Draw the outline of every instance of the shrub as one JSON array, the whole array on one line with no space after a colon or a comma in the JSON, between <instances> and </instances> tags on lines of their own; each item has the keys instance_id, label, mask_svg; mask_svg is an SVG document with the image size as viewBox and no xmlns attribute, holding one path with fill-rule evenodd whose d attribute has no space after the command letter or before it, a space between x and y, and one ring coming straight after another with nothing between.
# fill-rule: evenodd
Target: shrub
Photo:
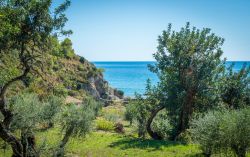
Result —
<instances>
[{"instance_id":1,"label":"shrub","mask_svg":"<svg viewBox=\"0 0 250 157\"><path fill-rule=\"evenodd\" d=\"M84 66L80 64L77 66L78 71L79 70L80 71L84 71Z\"/></svg>"},{"instance_id":2,"label":"shrub","mask_svg":"<svg viewBox=\"0 0 250 157\"><path fill-rule=\"evenodd\" d=\"M40 130L42 125L47 127L41 129L48 129L53 126L53 124L56 120L57 114L60 113L61 103L62 105L62 99L54 96L50 96L45 102L45 100L41 101L41 99L39 99L38 95L25 93L26 94L19 95L12 98L8 102L11 107L13 111L13 115L12 120L10 127L11 131L15 132L19 132L21 136L20 137L21 141L26 141L27 146L28 145L27 149L28 155L26 156L37 156L37 150L40 150L42 146L37 149L36 140L36 133ZM2 120L3 117L0 118Z\"/></svg>"},{"instance_id":3,"label":"shrub","mask_svg":"<svg viewBox=\"0 0 250 157\"><path fill-rule=\"evenodd\" d=\"M204 155L208 156L217 151L218 146L219 148L220 138L219 132L220 126L220 119L219 121L220 116L218 116L222 113L216 112L217 113L210 112L209 113L204 116L205 117L200 117L197 119L192 121L190 129L194 142L198 142L199 143L204 154Z\"/></svg>"},{"instance_id":4,"label":"shrub","mask_svg":"<svg viewBox=\"0 0 250 157\"><path fill-rule=\"evenodd\" d=\"M98 118L96 121L96 128L97 130L110 131L114 130L114 123L103 118Z\"/></svg>"},{"instance_id":5,"label":"shrub","mask_svg":"<svg viewBox=\"0 0 250 157\"><path fill-rule=\"evenodd\" d=\"M136 119L137 110L136 106L137 107L134 103L130 103L126 105L125 117L124 116L125 120L126 120L130 122L130 125L132 125L134 120Z\"/></svg>"},{"instance_id":6,"label":"shrub","mask_svg":"<svg viewBox=\"0 0 250 157\"><path fill-rule=\"evenodd\" d=\"M105 71L105 69L101 68L97 68L96 71L98 73L104 73Z\"/></svg>"},{"instance_id":7,"label":"shrub","mask_svg":"<svg viewBox=\"0 0 250 157\"><path fill-rule=\"evenodd\" d=\"M198 142L201 146L201 148L206 156L210 156L212 153L221 152L219 151L225 152L230 149L239 157L246 157L246 152L250 145L250 107L245 109L229 111L227 110L212 112L210 112L204 116L199 118L192 121L190 131L193 138L195 142Z\"/></svg>"},{"instance_id":8,"label":"shrub","mask_svg":"<svg viewBox=\"0 0 250 157\"><path fill-rule=\"evenodd\" d=\"M245 108L247 109L242 109L239 111L235 111L230 114L227 115L224 119L225 124L227 124L224 129L225 131L224 136L225 134L225 142L229 143L232 150L240 157L245 157L247 149L250 148L250 108ZM231 120L228 119L232 118L231 119Z\"/></svg>"},{"instance_id":9,"label":"shrub","mask_svg":"<svg viewBox=\"0 0 250 157\"><path fill-rule=\"evenodd\" d=\"M83 100L83 104L79 106L78 106L74 104L70 104L66 106L64 106L60 115L58 121L60 121L62 128L62 132L64 135L56 151L55 152L54 156L63 156L64 154L64 150L65 146L69 140L72 136L78 137L80 136L84 136L91 130L92 126L92 122L97 114L100 108L100 104L93 99L93 98L88 97Z\"/></svg>"},{"instance_id":10,"label":"shrub","mask_svg":"<svg viewBox=\"0 0 250 157\"><path fill-rule=\"evenodd\" d=\"M81 56L80 57L79 61L82 63L85 63L85 58Z\"/></svg>"},{"instance_id":11,"label":"shrub","mask_svg":"<svg viewBox=\"0 0 250 157\"><path fill-rule=\"evenodd\" d=\"M147 123L147 120L149 116L149 112L150 104L146 101L143 99L142 95L136 94L136 99L131 101L126 107L125 118L129 121L131 125L134 120L137 122L138 136L140 138L145 138L146 136L147 131L146 127Z\"/></svg>"}]
</instances>

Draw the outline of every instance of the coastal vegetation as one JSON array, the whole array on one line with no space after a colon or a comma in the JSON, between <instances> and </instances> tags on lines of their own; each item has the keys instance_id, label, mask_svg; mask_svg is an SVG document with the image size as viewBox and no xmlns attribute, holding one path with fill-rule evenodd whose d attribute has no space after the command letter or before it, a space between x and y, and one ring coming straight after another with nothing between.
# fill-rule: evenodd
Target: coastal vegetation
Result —
<instances>
[{"instance_id":1,"label":"coastal vegetation","mask_svg":"<svg viewBox=\"0 0 250 157\"><path fill-rule=\"evenodd\" d=\"M215 35L207 28L200 30L195 27L191 28L189 23L178 32L172 30L170 24L168 30L163 32L159 39L158 51L154 55L156 61L155 65L148 67L152 72L156 73L160 81L156 86L152 86L148 80L145 95L137 95L135 99L127 106L126 119L132 122L134 118L138 123L138 133L139 137L145 138L145 133L155 140L162 140L166 138L170 140L181 141L187 143L193 140L200 144L205 156L210 156L217 151L223 152L232 151L239 157L245 156L249 146L249 130L250 126L247 121L249 121L250 93L250 80L249 76L250 72L250 66L244 65L241 70L237 72L233 71L233 65L226 67L225 60L221 60L222 51L221 47L223 43L224 39ZM153 123L159 123L157 129Z\"/></svg>"},{"instance_id":2,"label":"coastal vegetation","mask_svg":"<svg viewBox=\"0 0 250 157\"><path fill-rule=\"evenodd\" d=\"M204 156L233 156L244 157L249 156L250 138L250 66L244 65L240 71L233 71L233 65L226 67L225 59L221 59L223 52L221 48L224 39L212 33L210 29L206 28L200 30L187 24L179 32L173 31L170 23L167 30L162 32L158 39L158 49L154 56L156 63L148 68L158 76L159 80L158 85L152 85L148 79L144 95L136 93L134 98L123 101L124 92L110 87L107 81L103 80L103 69L99 69L82 57L76 55L72 46L72 41L68 37L73 31L64 29L67 18L64 11L70 6L70 0L66 1L51 11L52 0L39 1L35 0L0 0L0 138L0 156L25 157L52 156L56 157L69 156Z\"/></svg>"}]
</instances>

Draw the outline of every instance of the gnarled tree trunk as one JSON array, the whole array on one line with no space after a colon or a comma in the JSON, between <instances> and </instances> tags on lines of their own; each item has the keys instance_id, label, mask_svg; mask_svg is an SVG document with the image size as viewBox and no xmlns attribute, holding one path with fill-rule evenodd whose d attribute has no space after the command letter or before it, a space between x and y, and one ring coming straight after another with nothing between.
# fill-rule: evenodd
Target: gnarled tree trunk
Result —
<instances>
[{"instance_id":1,"label":"gnarled tree trunk","mask_svg":"<svg viewBox=\"0 0 250 157\"><path fill-rule=\"evenodd\" d=\"M13 153L12 157L23 157L23 148L21 143L20 140L10 133L1 122L0 124L0 137L11 146Z\"/></svg>"},{"instance_id":2,"label":"gnarled tree trunk","mask_svg":"<svg viewBox=\"0 0 250 157\"><path fill-rule=\"evenodd\" d=\"M147 131L151 138L155 139L156 140L161 140L164 138L161 136L156 132L152 130L151 125L153 121L153 120L159 111L163 110L165 108L162 106L158 108L157 109L152 111L150 116L148 120L147 119L147 123L146 127Z\"/></svg>"},{"instance_id":3,"label":"gnarled tree trunk","mask_svg":"<svg viewBox=\"0 0 250 157\"><path fill-rule=\"evenodd\" d=\"M11 85L15 82L23 79L29 73L30 69L26 63L24 63L25 68L22 74L21 75L14 78L9 81L0 88L0 111L2 114L4 118L3 121L0 122L0 137L11 146L13 153L12 157L24 157L23 154L23 146L20 139L19 139L13 135L10 131L9 126L12 120L13 116L13 114L7 105L5 96L8 88Z\"/></svg>"},{"instance_id":4,"label":"gnarled tree trunk","mask_svg":"<svg viewBox=\"0 0 250 157\"><path fill-rule=\"evenodd\" d=\"M58 151L57 149L54 155L54 157L60 157L64 156L64 148L67 143L69 140L69 139L73 132L75 127L73 126L75 125L71 125L66 131L66 132L59 146Z\"/></svg>"},{"instance_id":5,"label":"gnarled tree trunk","mask_svg":"<svg viewBox=\"0 0 250 157\"><path fill-rule=\"evenodd\" d=\"M177 131L173 138L175 141L176 139L176 138L188 128L190 119L192 115L193 111L193 105L195 98L195 94L196 94L195 90L191 89L187 91L187 93L184 104L183 104L181 112L179 118L179 123L177 127Z\"/></svg>"}]
</instances>

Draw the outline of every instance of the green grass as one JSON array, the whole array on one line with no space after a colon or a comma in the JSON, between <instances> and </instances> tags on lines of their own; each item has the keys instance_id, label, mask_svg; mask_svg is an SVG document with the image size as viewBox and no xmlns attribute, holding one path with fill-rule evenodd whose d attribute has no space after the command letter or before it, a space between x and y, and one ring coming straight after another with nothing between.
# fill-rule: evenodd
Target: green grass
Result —
<instances>
[{"instance_id":1,"label":"green grass","mask_svg":"<svg viewBox=\"0 0 250 157\"><path fill-rule=\"evenodd\" d=\"M200 151L196 145L184 145L173 142L163 141L147 140L143 140L136 138L128 136L110 132L105 132L95 131L90 134L84 138L72 138L68 144L66 150L66 156L71 157L136 157L163 157L167 156L180 157L185 156L189 157L194 156L200 153ZM41 145L41 141L46 139L50 147L56 146L57 142L61 137L60 133L58 129L53 129L47 132L39 133L37 140L38 140ZM9 147L5 153L0 149L0 157L11 157L11 152ZM42 156L46 157L50 156L52 149L47 148L47 149Z\"/></svg>"},{"instance_id":2,"label":"green grass","mask_svg":"<svg viewBox=\"0 0 250 157\"><path fill-rule=\"evenodd\" d=\"M67 149L68 154L75 156L103 157L124 157L128 156L145 157L153 157L153 156L157 157L174 156L178 157L179 156L191 156L200 153L199 149L194 145L183 145L171 142L162 141L148 140L143 140L108 132L94 132L84 139L77 140L73 139L68 146Z\"/></svg>"}]
</instances>

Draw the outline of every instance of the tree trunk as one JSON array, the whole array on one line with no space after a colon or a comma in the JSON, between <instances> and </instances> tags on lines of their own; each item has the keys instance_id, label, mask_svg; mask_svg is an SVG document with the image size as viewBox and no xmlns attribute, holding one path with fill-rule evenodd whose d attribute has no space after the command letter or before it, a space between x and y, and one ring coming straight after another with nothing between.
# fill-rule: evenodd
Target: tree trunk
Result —
<instances>
[{"instance_id":1,"label":"tree trunk","mask_svg":"<svg viewBox=\"0 0 250 157\"><path fill-rule=\"evenodd\" d=\"M13 153L12 157L23 157L23 148L21 143L19 139L18 139L14 136L6 129L5 128L2 124L1 122L0 125L0 137L11 146Z\"/></svg>"},{"instance_id":2,"label":"tree trunk","mask_svg":"<svg viewBox=\"0 0 250 157\"><path fill-rule=\"evenodd\" d=\"M9 127L13 117L13 113L12 112L7 106L5 95L9 86L13 84L15 82L21 80L25 77L26 77L30 70L30 68L26 62L27 61L22 60L22 57L21 59L22 63L23 63L25 68L20 76L18 76L10 80L0 88L0 110L4 118L3 121L0 122L0 137L11 146L13 153L12 157L23 157L23 149L21 141L10 132ZM23 49L22 52L24 51Z\"/></svg>"},{"instance_id":3,"label":"tree trunk","mask_svg":"<svg viewBox=\"0 0 250 157\"><path fill-rule=\"evenodd\" d=\"M54 155L54 157L62 157L64 153L64 148L68 141L74 130L74 126L73 125L67 130L66 131L66 132L60 144L58 149Z\"/></svg>"},{"instance_id":4,"label":"tree trunk","mask_svg":"<svg viewBox=\"0 0 250 157\"><path fill-rule=\"evenodd\" d=\"M174 140L176 140L176 138L188 128L190 119L192 115L193 111L193 107L194 99L196 93L195 90L191 89L187 91L187 95L183 105L182 108L179 119L179 123L177 127L177 131L175 135L174 136Z\"/></svg>"},{"instance_id":5,"label":"tree trunk","mask_svg":"<svg viewBox=\"0 0 250 157\"><path fill-rule=\"evenodd\" d=\"M148 120L147 119L147 123L146 127L147 131L151 138L155 139L156 140L161 140L164 138L161 136L156 132L152 130L151 125L153 121L153 120L159 111L163 110L165 108L162 106L158 108L152 112L151 113L151 114Z\"/></svg>"},{"instance_id":6,"label":"tree trunk","mask_svg":"<svg viewBox=\"0 0 250 157\"><path fill-rule=\"evenodd\" d=\"M40 155L36 152L35 141L35 137L32 133L22 132L21 133L21 141L23 148L23 157L36 157Z\"/></svg>"}]
</instances>

